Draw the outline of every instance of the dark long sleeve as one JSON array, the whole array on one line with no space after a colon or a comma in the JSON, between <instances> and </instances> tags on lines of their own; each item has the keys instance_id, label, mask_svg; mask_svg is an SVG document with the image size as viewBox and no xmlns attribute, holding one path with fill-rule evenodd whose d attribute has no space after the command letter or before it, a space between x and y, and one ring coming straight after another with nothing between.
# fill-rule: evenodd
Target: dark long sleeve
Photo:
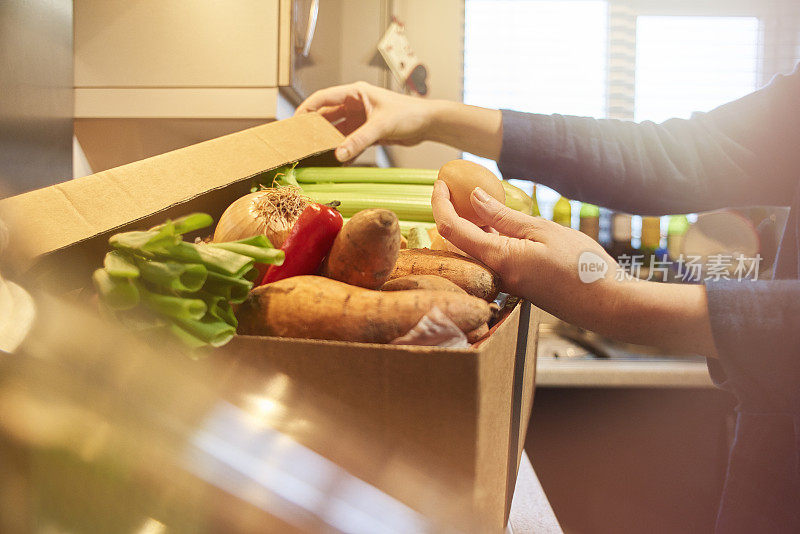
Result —
<instances>
[{"instance_id":1,"label":"dark long sleeve","mask_svg":"<svg viewBox=\"0 0 800 534\"><path fill-rule=\"evenodd\" d=\"M728 281L707 284L709 312L715 341L720 357L719 361L709 360L709 369L716 384L735 393L739 402L736 430L716 525L717 532L799 532L800 525L800 280L749 282Z\"/></svg>"},{"instance_id":2,"label":"dark long sleeve","mask_svg":"<svg viewBox=\"0 0 800 534\"><path fill-rule=\"evenodd\" d=\"M715 342L721 357L719 362L709 362L713 377L720 382L727 382L727 387L736 392L740 403L740 410L754 412L780 412L800 414L800 280L750 281L729 280L707 283L708 304Z\"/></svg>"},{"instance_id":3,"label":"dark long sleeve","mask_svg":"<svg viewBox=\"0 0 800 534\"><path fill-rule=\"evenodd\" d=\"M684 213L741 205L788 205L793 197L800 162L800 68L790 75L777 77L765 88L706 113L696 113L690 120L672 119L660 124L647 121L640 123L558 115L541 115L503 110L503 142L499 167L504 177L534 180L554 188L569 198L586 201L630 213L651 214Z\"/></svg>"},{"instance_id":4,"label":"dark long sleeve","mask_svg":"<svg viewBox=\"0 0 800 534\"><path fill-rule=\"evenodd\" d=\"M499 167L505 178L526 178L549 185L566 196L631 213L650 214L683 213L740 205L775 205L792 207L775 265L775 281L723 281L706 283L710 322L719 360L709 360L709 370L715 383L735 394L738 400L737 426L716 524L717 533L800 532L800 217L800 68L791 75L776 78L769 86L748 96L687 120L672 119L661 124L627 122L555 115L540 115L503 111L503 143Z\"/></svg>"}]
</instances>

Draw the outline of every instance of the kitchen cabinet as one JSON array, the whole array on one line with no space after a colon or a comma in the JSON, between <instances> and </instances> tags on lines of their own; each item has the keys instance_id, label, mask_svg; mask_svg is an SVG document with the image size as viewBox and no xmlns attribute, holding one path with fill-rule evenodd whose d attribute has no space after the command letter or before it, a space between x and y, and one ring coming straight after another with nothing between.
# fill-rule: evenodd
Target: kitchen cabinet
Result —
<instances>
[{"instance_id":1,"label":"kitchen cabinet","mask_svg":"<svg viewBox=\"0 0 800 534\"><path fill-rule=\"evenodd\" d=\"M380 63L373 61L375 46L388 22L389 15L386 1L348 0L252 0L185 2L178 0L75 0L75 80L76 118L260 118L269 119L284 118L290 108L315 90L340 83L362 79L377 85L386 85L386 71Z\"/></svg>"},{"instance_id":2,"label":"kitchen cabinet","mask_svg":"<svg viewBox=\"0 0 800 534\"><path fill-rule=\"evenodd\" d=\"M460 100L463 29L463 4L456 0L433 3L416 0L246 0L184 2L177 0L74 0L75 37L74 58L75 127L78 146L95 172L246 128L258 123L290 117L299 102L318 88L361 80L383 87L397 88L375 48L393 14L406 21L412 44L431 70L430 98ZM388 154L394 165L414 167L437 167L460 154L457 150L430 142L417 147L392 147ZM316 25L308 25L309 16L317 5ZM367 157L366 163L380 162L384 153L377 157ZM76 176L90 171L76 171Z\"/></svg>"},{"instance_id":3,"label":"kitchen cabinet","mask_svg":"<svg viewBox=\"0 0 800 534\"><path fill-rule=\"evenodd\" d=\"M76 139L93 172L95 172L294 114L294 106L316 89L361 79L380 86L387 83L387 73L381 64L374 61L375 47L390 17L387 0L246 0L185 2L180 0L74 0L74 98ZM76 176L89 171L83 168Z\"/></svg>"},{"instance_id":4,"label":"kitchen cabinet","mask_svg":"<svg viewBox=\"0 0 800 534\"><path fill-rule=\"evenodd\" d=\"M208 1L187 3L179 0L74 0L74 70L76 118L276 118L278 113L279 0L238 0L231 2Z\"/></svg>"},{"instance_id":5,"label":"kitchen cabinet","mask_svg":"<svg viewBox=\"0 0 800 534\"><path fill-rule=\"evenodd\" d=\"M238 0L231 2L205 1L189 3L179 0L74 0L75 29L75 87L126 87L277 87L278 37L278 0Z\"/></svg>"}]
</instances>

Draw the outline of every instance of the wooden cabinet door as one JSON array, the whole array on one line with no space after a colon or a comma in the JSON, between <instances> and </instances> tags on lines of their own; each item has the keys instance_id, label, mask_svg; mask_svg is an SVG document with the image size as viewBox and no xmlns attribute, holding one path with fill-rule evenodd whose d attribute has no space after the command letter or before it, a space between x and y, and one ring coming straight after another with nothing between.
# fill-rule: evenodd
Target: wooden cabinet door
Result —
<instances>
[{"instance_id":1,"label":"wooden cabinet door","mask_svg":"<svg viewBox=\"0 0 800 534\"><path fill-rule=\"evenodd\" d=\"M74 0L74 19L75 87L274 87L278 85L279 0Z\"/></svg>"}]
</instances>

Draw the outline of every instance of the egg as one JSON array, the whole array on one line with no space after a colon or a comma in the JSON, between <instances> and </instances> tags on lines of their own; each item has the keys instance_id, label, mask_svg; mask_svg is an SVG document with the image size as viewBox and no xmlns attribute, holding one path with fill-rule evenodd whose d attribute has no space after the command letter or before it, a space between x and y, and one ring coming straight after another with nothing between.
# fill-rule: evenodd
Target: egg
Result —
<instances>
[{"instance_id":1,"label":"egg","mask_svg":"<svg viewBox=\"0 0 800 534\"><path fill-rule=\"evenodd\" d=\"M457 213L462 217L478 225L487 224L479 218L473 209L470 200L471 193L478 186L503 204L505 200L505 192L501 182L491 171L476 163L461 159L448 162L439 170L438 179L442 180L449 188L451 201Z\"/></svg>"}]
</instances>

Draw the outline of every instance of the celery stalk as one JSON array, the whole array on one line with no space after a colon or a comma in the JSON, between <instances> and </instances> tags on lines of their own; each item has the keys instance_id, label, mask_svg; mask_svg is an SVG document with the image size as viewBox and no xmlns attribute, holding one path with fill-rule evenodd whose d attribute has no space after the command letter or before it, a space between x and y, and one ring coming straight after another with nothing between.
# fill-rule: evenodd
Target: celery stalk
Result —
<instances>
[{"instance_id":1,"label":"celery stalk","mask_svg":"<svg viewBox=\"0 0 800 534\"><path fill-rule=\"evenodd\" d=\"M294 169L293 176L299 184L314 183L346 183L359 182L372 183L421 184L432 185L438 175L438 170L434 169L381 168L363 167L302 167Z\"/></svg>"},{"instance_id":2,"label":"celery stalk","mask_svg":"<svg viewBox=\"0 0 800 534\"><path fill-rule=\"evenodd\" d=\"M192 349L198 349L207 345L206 342L191 334L179 326L173 323L172 323L167 326L167 331L173 335L183 344Z\"/></svg>"},{"instance_id":3,"label":"celery stalk","mask_svg":"<svg viewBox=\"0 0 800 534\"><path fill-rule=\"evenodd\" d=\"M186 264L169 261L163 262L141 259L137 261L142 278L153 284L172 291L184 291L193 292L199 290L206 281L208 271L205 266L198 264Z\"/></svg>"},{"instance_id":4,"label":"celery stalk","mask_svg":"<svg viewBox=\"0 0 800 534\"><path fill-rule=\"evenodd\" d=\"M381 184L357 183L325 183L321 184L303 184L302 189L305 194L318 193L334 193L359 194L363 196L368 196L372 194L383 194L396 196L400 198L415 197L421 197L430 200L433 191L433 187L429 185L379 183Z\"/></svg>"},{"instance_id":5,"label":"celery stalk","mask_svg":"<svg viewBox=\"0 0 800 534\"><path fill-rule=\"evenodd\" d=\"M232 339L236 331L234 327L221 320L215 319L205 319L201 321L188 319L175 319L176 324L193 336L215 347L223 345Z\"/></svg>"},{"instance_id":6,"label":"celery stalk","mask_svg":"<svg viewBox=\"0 0 800 534\"><path fill-rule=\"evenodd\" d=\"M282 250L270 248L264 248L236 242L237 243L212 243L207 246L232 252L253 258L257 263L281 265L284 260L284 253Z\"/></svg>"},{"instance_id":7,"label":"celery stalk","mask_svg":"<svg viewBox=\"0 0 800 534\"><path fill-rule=\"evenodd\" d=\"M210 215L203 213L193 213L154 227L150 230L160 230L170 225L171 225L175 234L182 234L205 228L213 224L213 219Z\"/></svg>"},{"instance_id":8,"label":"celery stalk","mask_svg":"<svg viewBox=\"0 0 800 534\"><path fill-rule=\"evenodd\" d=\"M149 309L161 315L177 319L190 319L199 320L204 317L208 309L204 300L163 295L151 292L139 286L139 291L141 295L142 301Z\"/></svg>"},{"instance_id":9,"label":"celery stalk","mask_svg":"<svg viewBox=\"0 0 800 534\"><path fill-rule=\"evenodd\" d=\"M134 308L139 304L140 298L139 291L133 283L130 278L121 278L113 277L104 269L97 269L93 274L93 281L104 304L109 308L113 310L125 310Z\"/></svg>"},{"instance_id":10,"label":"celery stalk","mask_svg":"<svg viewBox=\"0 0 800 534\"><path fill-rule=\"evenodd\" d=\"M106 254L104 261L104 266L109 275L120 278L137 278L140 274L139 270L129 257L120 251L114 250Z\"/></svg>"},{"instance_id":11,"label":"celery stalk","mask_svg":"<svg viewBox=\"0 0 800 534\"><path fill-rule=\"evenodd\" d=\"M365 195L338 193L308 193L309 198L318 203L328 203L334 201L342 202L337 208L344 217L351 217L357 212L365 209L378 208L388 209L394 212L400 219L413 220L424 222L434 222L429 198L414 198L406 199L401 196L380 194Z\"/></svg>"},{"instance_id":12,"label":"celery stalk","mask_svg":"<svg viewBox=\"0 0 800 534\"><path fill-rule=\"evenodd\" d=\"M159 253L158 256L168 260L174 260L191 263L200 263L206 266L208 270L236 277L241 276L253 267L254 262L252 258L236 253L202 244L194 244L181 241L165 249L164 253Z\"/></svg>"},{"instance_id":13,"label":"celery stalk","mask_svg":"<svg viewBox=\"0 0 800 534\"><path fill-rule=\"evenodd\" d=\"M208 314L219 319L224 321L232 326L236 327L238 325L238 321L229 302L224 297L204 292L199 292L196 296L201 299L207 304L208 310Z\"/></svg>"},{"instance_id":14,"label":"celery stalk","mask_svg":"<svg viewBox=\"0 0 800 534\"><path fill-rule=\"evenodd\" d=\"M414 221L405 220L401 219L399 222L400 230L402 235L407 237L411 229L416 226L421 226L427 228L435 228L435 223L430 222ZM351 218L345 217L344 221L345 225Z\"/></svg>"},{"instance_id":15,"label":"celery stalk","mask_svg":"<svg viewBox=\"0 0 800 534\"><path fill-rule=\"evenodd\" d=\"M159 229L146 231L134 231L121 233L113 235L109 240L109 244L114 248L149 257L151 257L157 252L163 252L165 247L172 246L182 241L178 235L171 231L171 227L165 226Z\"/></svg>"},{"instance_id":16,"label":"celery stalk","mask_svg":"<svg viewBox=\"0 0 800 534\"><path fill-rule=\"evenodd\" d=\"M244 279L222 275L214 272L209 272L207 281L203 288L208 293L224 297L232 303L237 304L242 302L246 299L249 292L252 289L253 283Z\"/></svg>"},{"instance_id":17,"label":"celery stalk","mask_svg":"<svg viewBox=\"0 0 800 534\"><path fill-rule=\"evenodd\" d=\"M408 248L420 249L423 248L431 248L432 243L426 227L422 226L415 226L410 229L408 237Z\"/></svg>"},{"instance_id":18,"label":"celery stalk","mask_svg":"<svg viewBox=\"0 0 800 534\"><path fill-rule=\"evenodd\" d=\"M265 235L257 235L251 237L231 242L233 243L249 245L257 247L266 248L273 248L273 246L269 240Z\"/></svg>"}]
</instances>

